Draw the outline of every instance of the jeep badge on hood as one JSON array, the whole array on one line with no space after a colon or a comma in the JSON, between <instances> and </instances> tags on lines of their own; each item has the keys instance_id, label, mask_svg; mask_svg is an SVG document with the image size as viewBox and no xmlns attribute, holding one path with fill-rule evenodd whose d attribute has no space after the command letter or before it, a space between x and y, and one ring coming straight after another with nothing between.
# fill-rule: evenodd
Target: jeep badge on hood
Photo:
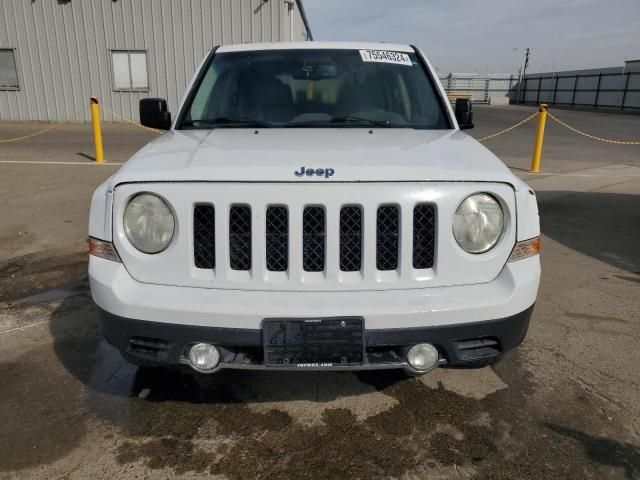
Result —
<instances>
[{"instance_id":1,"label":"jeep badge on hood","mask_svg":"<svg viewBox=\"0 0 640 480\"><path fill-rule=\"evenodd\" d=\"M299 177L305 176L313 177L313 176L329 178L335 174L334 168L317 168L315 169L302 166L299 171L294 171L294 174Z\"/></svg>"}]
</instances>

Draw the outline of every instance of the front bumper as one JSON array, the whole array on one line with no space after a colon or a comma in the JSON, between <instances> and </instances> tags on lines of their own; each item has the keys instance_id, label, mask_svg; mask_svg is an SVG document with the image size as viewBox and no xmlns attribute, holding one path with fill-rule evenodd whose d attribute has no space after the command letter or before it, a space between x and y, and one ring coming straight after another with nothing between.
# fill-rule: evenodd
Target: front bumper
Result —
<instances>
[{"instance_id":1,"label":"front bumper","mask_svg":"<svg viewBox=\"0 0 640 480\"><path fill-rule=\"evenodd\" d=\"M443 361L452 365L461 365L480 359L495 356L519 344L524 337L537 293L540 275L540 265L538 256L506 264L500 274L491 282L460 286L401 290L306 292L228 290L157 285L137 282L128 273L122 264L90 256L89 275L93 299L103 312L103 327L107 340L127 355L165 364L178 364L184 356L185 347L190 343L207 342L223 347L222 366L230 368L266 368L262 362L261 324L265 318L364 317L366 356L361 368L405 368L404 355L407 346L423 342L434 344L439 348Z\"/></svg>"},{"instance_id":2,"label":"front bumper","mask_svg":"<svg viewBox=\"0 0 640 480\"><path fill-rule=\"evenodd\" d=\"M221 362L217 368L291 370L356 370L401 368L412 370L405 360L405 354L409 347L417 343L430 343L436 346L440 353L440 365L464 366L476 361L495 357L519 345L525 337L533 309L533 305L522 312L502 319L445 326L364 330L364 361L357 365L346 365L316 366L310 365L268 366L264 364L262 330L193 326L136 320L120 317L101 310L103 332L108 342L120 350L125 356L148 364L171 365L186 363L188 347L196 343L204 342L216 345L221 353Z\"/></svg>"},{"instance_id":3,"label":"front bumper","mask_svg":"<svg viewBox=\"0 0 640 480\"><path fill-rule=\"evenodd\" d=\"M395 328L434 327L509 317L525 310L536 302L540 273L539 257L535 256L507 264L493 281L478 284L399 290L378 290L356 291L265 291L182 287L138 282L130 276L123 264L90 256L89 275L93 299L100 308L121 317L172 324L239 329L260 329L264 318L364 317L365 328L373 330ZM464 277L465 272L460 270L459 275Z\"/></svg>"}]
</instances>

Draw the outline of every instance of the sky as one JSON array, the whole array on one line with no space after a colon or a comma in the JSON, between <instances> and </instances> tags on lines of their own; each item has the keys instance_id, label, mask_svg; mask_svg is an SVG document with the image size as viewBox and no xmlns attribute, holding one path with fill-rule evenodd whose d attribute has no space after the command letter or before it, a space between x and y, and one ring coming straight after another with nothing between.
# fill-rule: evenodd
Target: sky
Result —
<instances>
[{"instance_id":1,"label":"sky","mask_svg":"<svg viewBox=\"0 0 640 480\"><path fill-rule=\"evenodd\" d=\"M640 0L354 0L303 0L304 5L315 40L378 41L416 45L421 48L439 72L517 73L523 61L525 47L531 48L531 57L527 73L581 69L585 68L622 66L625 59L640 59Z\"/></svg>"}]
</instances>

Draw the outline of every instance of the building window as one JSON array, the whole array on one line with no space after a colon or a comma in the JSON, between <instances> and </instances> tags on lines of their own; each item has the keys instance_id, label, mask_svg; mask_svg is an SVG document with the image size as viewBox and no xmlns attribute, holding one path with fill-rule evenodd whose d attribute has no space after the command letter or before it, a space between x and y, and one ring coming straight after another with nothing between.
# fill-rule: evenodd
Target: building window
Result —
<instances>
[{"instance_id":1,"label":"building window","mask_svg":"<svg viewBox=\"0 0 640 480\"><path fill-rule=\"evenodd\" d=\"M0 90L18 90L19 88L17 70L15 58L15 49L11 48L12 49L0 49Z\"/></svg>"},{"instance_id":2,"label":"building window","mask_svg":"<svg viewBox=\"0 0 640 480\"><path fill-rule=\"evenodd\" d=\"M119 50L111 51L113 77L113 91L147 91L149 88L147 70L147 55L145 51Z\"/></svg>"}]
</instances>

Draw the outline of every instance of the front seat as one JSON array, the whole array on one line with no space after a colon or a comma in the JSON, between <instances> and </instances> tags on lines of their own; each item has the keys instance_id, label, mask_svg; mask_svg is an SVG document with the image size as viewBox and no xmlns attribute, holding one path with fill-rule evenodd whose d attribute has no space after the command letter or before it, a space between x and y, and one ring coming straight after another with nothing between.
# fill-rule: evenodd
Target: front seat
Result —
<instances>
[{"instance_id":1,"label":"front seat","mask_svg":"<svg viewBox=\"0 0 640 480\"><path fill-rule=\"evenodd\" d=\"M243 95L240 102L240 111L247 112L246 116L254 119L263 120L270 122L283 123L291 120L293 116L293 99L290 87L275 77L262 77L258 75L248 75L244 80L241 91L247 92L247 95Z\"/></svg>"}]
</instances>

